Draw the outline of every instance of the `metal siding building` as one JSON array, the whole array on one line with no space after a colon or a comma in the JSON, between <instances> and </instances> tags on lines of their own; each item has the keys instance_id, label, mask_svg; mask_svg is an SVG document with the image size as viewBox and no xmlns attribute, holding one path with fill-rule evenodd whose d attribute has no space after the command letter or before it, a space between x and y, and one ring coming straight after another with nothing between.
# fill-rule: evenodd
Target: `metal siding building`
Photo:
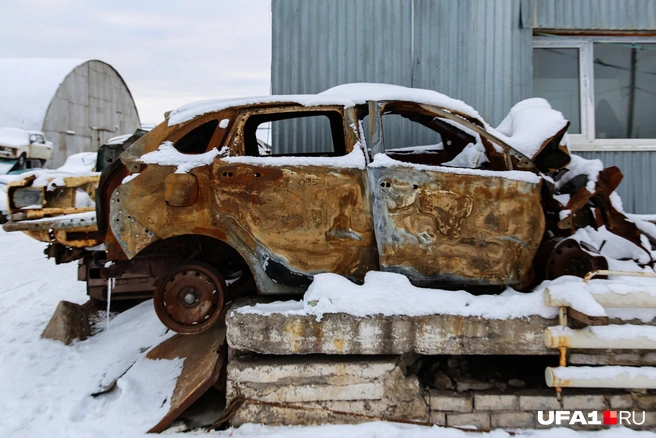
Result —
<instances>
[{"instance_id":1,"label":"metal siding building","mask_svg":"<svg viewBox=\"0 0 656 438\"><path fill-rule=\"evenodd\" d=\"M134 132L140 125L137 109L127 86L116 70L108 64L97 60L88 61L65 59L2 59L0 63L0 76L3 85L0 89L0 126L42 131L47 139L53 143L53 156L47 163L47 167L57 167L63 164L67 156L78 152L95 151L111 137Z\"/></svg>"},{"instance_id":2,"label":"metal siding building","mask_svg":"<svg viewBox=\"0 0 656 438\"><path fill-rule=\"evenodd\" d=\"M333 86L350 82L377 82L432 89L464 101L476 108L490 124L497 126L516 102L532 96L533 34L553 29L579 31L656 31L656 0L329 0L272 0L272 94L317 93ZM577 153L587 158L601 158L606 166L618 165L626 176L619 189L626 211L637 213L656 213L656 195L653 190L652 166L656 170L656 152L646 151L611 152L587 151Z\"/></svg>"}]
</instances>

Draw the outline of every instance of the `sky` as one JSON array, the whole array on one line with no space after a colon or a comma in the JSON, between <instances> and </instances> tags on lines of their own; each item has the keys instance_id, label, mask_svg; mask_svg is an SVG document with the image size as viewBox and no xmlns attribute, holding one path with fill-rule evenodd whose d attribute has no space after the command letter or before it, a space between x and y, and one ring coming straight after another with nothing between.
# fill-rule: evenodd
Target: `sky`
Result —
<instances>
[{"instance_id":1,"label":"sky","mask_svg":"<svg viewBox=\"0 0 656 438\"><path fill-rule=\"evenodd\" d=\"M64 58L97 59L112 65L124 79L136 103L142 123L160 123L163 119L163 113L190 102L205 99L270 94L271 34L270 0L190 0L186 1L154 0L1 0L0 6L0 58Z\"/></svg>"}]
</instances>

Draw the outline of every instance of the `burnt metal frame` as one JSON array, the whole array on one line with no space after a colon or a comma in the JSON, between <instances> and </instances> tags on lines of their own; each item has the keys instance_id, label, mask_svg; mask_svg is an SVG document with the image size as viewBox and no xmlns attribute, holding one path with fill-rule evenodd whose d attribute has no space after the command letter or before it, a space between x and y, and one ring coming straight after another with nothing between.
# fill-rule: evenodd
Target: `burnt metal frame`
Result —
<instances>
[{"instance_id":1,"label":"burnt metal frame","mask_svg":"<svg viewBox=\"0 0 656 438\"><path fill-rule=\"evenodd\" d=\"M533 37L533 49L540 48L575 48L579 50L579 78L581 130L581 134L568 134L571 140L570 151L629 151L633 150L648 151L656 151L656 139L595 139L594 67L594 43L621 43L630 44L635 43L656 44L656 37L635 36L573 35L554 35L542 33Z\"/></svg>"}]
</instances>

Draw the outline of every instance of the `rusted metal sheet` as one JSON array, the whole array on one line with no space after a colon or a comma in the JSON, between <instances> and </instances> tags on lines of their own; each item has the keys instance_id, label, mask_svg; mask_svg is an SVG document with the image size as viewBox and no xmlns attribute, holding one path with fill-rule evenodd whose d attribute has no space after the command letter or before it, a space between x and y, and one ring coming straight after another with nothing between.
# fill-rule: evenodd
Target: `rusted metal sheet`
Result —
<instances>
[{"instance_id":1,"label":"rusted metal sheet","mask_svg":"<svg viewBox=\"0 0 656 438\"><path fill-rule=\"evenodd\" d=\"M11 221L2 226L7 231L21 231L33 238L43 242L54 243L73 248L82 248L98 246L104 240L99 236L95 216L88 216L80 217L80 213L96 212L94 206L77 207L78 203L77 197L82 193L91 200L95 199L96 190L99 180L99 175L91 175L49 178L48 186L33 186L36 175L31 175L26 178L9 184L7 193L11 215ZM35 198L40 199L39 209L33 206L22 208L16 205L15 196L22 190L29 190Z\"/></svg>"},{"instance_id":2,"label":"rusted metal sheet","mask_svg":"<svg viewBox=\"0 0 656 438\"><path fill-rule=\"evenodd\" d=\"M217 158L212 165L194 168L185 176L176 173L173 166L147 165L140 169L140 176L116 187L111 195L109 221L110 228L121 251L130 259L155 242L181 235L205 235L226 243L236 250L247 263L256 281L260 293L278 293L301 292L309 285L315 273L334 272L356 280L363 278L367 271L377 269L378 265L366 171L362 169L312 165L280 166L229 163ZM235 155L244 154L241 131L250 114L261 114L264 110L256 108L242 112L233 129L232 147ZM354 111L340 109L346 116L344 123L345 153L351 152L359 139L348 126L353 123ZM147 143L148 135L122 158L131 166L134 150L153 148L156 142ZM201 125L209 119L226 117L223 112L200 118L191 126ZM116 246L108 244L109 257L114 256ZM167 134L170 138L183 136L176 132ZM183 185L172 182L186 177ZM298 107L296 111L307 111L313 108ZM287 107L282 107L279 112L292 111Z\"/></svg>"},{"instance_id":3,"label":"rusted metal sheet","mask_svg":"<svg viewBox=\"0 0 656 438\"><path fill-rule=\"evenodd\" d=\"M40 217L47 217L53 215L74 213L72 209L76 208L76 194L78 190L84 191L92 200L95 199L95 193L99 181L100 175L71 176L65 177L55 177L49 178L48 185L33 186L33 182L37 179L35 175L32 175L19 181L15 181L8 184L7 193L11 213L18 213L25 212L15 204L14 198L17 191L28 187L32 190L36 190L40 191L40 196L42 209L31 209L26 211L29 215L28 219L34 219Z\"/></svg>"},{"instance_id":4,"label":"rusted metal sheet","mask_svg":"<svg viewBox=\"0 0 656 438\"><path fill-rule=\"evenodd\" d=\"M377 265L370 197L367 190L365 170L311 166L304 167L296 166L274 167L250 165L234 165L218 161L214 163L212 183L216 209L224 223L239 224L239 234L246 234L258 258L258 270L270 277L277 276L276 281L290 286L308 284L313 274L323 272L333 272L351 278L362 279L368 270L375 269Z\"/></svg>"},{"instance_id":5,"label":"rusted metal sheet","mask_svg":"<svg viewBox=\"0 0 656 438\"><path fill-rule=\"evenodd\" d=\"M147 358L153 360L184 358L183 368L170 401L170 408L168 413L154 426L147 432L152 433L158 433L163 431L217 381L223 365L226 359L227 347L225 340L225 323L223 319L218 323L203 333L192 336L186 336L176 335L156 347L147 354Z\"/></svg>"},{"instance_id":6,"label":"rusted metal sheet","mask_svg":"<svg viewBox=\"0 0 656 438\"><path fill-rule=\"evenodd\" d=\"M462 284L487 285L522 284L529 280L531 263L545 229L544 215L540 203L540 183L505 178L501 172L496 176L461 174L443 170L420 170L400 167L384 168L369 168L370 182L373 194L374 219L382 269L405 274L417 283L438 282Z\"/></svg>"},{"instance_id":7,"label":"rusted metal sheet","mask_svg":"<svg viewBox=\"0 0 656 438\"><path fill-rule=\"evenodd\" d=\"M64 214L60 216L29 221L9 222L3 225L4 231L21 231L33 238L40 241L50 243L55 242L68 247L77 248L93 247L100 244L103 240L98 234L95 216L87 216L81 217L75 214L74 216Z\"/></svg>"}]
</instances>

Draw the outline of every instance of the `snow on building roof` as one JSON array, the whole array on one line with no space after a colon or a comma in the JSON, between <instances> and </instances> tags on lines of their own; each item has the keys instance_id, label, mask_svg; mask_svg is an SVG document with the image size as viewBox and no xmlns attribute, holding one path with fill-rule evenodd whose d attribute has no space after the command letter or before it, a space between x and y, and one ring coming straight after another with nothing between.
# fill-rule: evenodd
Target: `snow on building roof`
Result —
<instances>
[{"instance_id":1,"label":"snow on building roof","mask_svg":"<svg viewBox=\"0 0 656 438\"><path fill-rule=\"evenodd\" d=\"M77 59L0 59L0 127L11 127L29 130L41 130L47 110L58 89L70 72L86 61Z\"/></svg>"}]
</instances>

